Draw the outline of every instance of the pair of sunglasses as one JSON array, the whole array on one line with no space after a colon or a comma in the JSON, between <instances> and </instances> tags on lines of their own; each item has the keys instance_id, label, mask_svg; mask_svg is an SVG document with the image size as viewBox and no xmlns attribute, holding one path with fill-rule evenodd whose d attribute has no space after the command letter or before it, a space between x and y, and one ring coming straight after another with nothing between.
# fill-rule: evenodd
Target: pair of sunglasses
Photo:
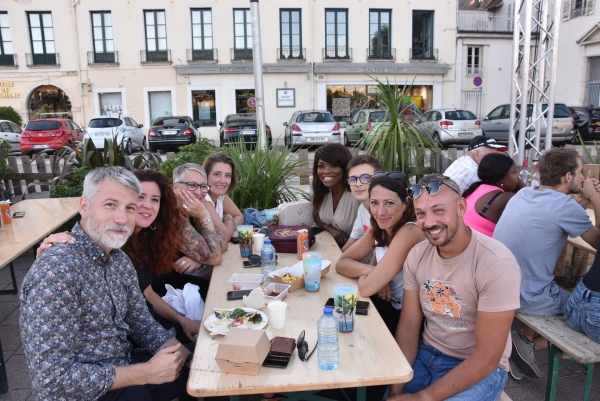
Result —
<instances>
[{"instance_id":1,"label":"pair of sunglasses","mask_svg":"<svg viewBox=\"0 0 600 401\"><path fill-rule=\"evenodd\" d=\"M372 178L375 178L384 176L388 176L393 179L400 180L406 180L407 178L406 174L402 172L394 171L395 172L376 171L372 176Z\"/></svg>"},{"instance_id":2,"label":"pair of sunglasses","mask_svg":"<svg viewBox=\"0 0 600 401\"><path fill-rule=\"evenodd\" d=\"M442 181L433 181L424 186L414 185L410 186L407 190L408 196L412 199L417 199L422 193L422 188L425 188L428 194L432 196L438 194L443 184L449 188L460 196L462 195L455 189Z\"/></svg>"},{"instance_id":3,"label":"pair of sunglasses","mask_svg":"<svg viewBox=\"0 0 600 401\"><path fill-rule=\"evenodd\" d=\"M350 186L354 186L355 185L360 181L360 183L364 184L368 184L371 180L372 175L368 174L364 174L360 176L350 176L347 180L347 181Z\"/></svg>"},{"instance_id":4,"label":"pair of sunglasses","mask_svg":"<svg viewBox=\"0 0 600 401\"><path fill-rule=\"evenodd\" d=\"M308 361L311 355L313 354L317 347L318 341L317 342L317 343L311 352L307 355L309 347L307 342L305 340L305 331L303 330L298 338L297 342L297 346L299 357L302 361Z\"/></svg>"}]
</instances>

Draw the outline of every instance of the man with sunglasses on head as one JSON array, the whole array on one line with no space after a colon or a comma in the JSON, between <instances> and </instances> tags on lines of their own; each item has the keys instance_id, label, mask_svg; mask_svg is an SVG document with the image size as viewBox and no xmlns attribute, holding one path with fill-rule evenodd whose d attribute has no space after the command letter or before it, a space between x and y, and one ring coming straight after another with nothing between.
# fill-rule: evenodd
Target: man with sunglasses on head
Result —
<instances>
[{"instance_id":1,"label":"man with sunglasses on head","mask_svg":"<svg viewBox=\"0 0 600 401\"><path fill-rule=\"evenodd\" d=\"M575 149L553 148L540 157L539 168L541 185L537 187L527 187L518 192L508 203L496 227L493 237L507 246L514 254L521 268L524 277L521 286L521 312L537 315L557 315L563 313L563 309L571 293L559 287L554 280L554 270L560 254L569 236L573 238L580 237L594 248L600 247L600 229L593 225L585 209L588 205L594 208L596 222L600 222L600 198L598 182L592 179L584 180L581 157ZM542 377L535 360L534 350L547 348L547 341L542 337L535 337L534 329L524 326L518 331L514 331L512 336L513 350L511 357L511 374L518 380L525 375L536 378ZM578 194L582 197L579 203L572 198L570 194Z\"/></svg>"},{"instance_id":2,"label":"man with sunglasses on head","mask_svg":"<svg viewBox=\"0 0 600 401\"><path fill-rule=\"evenodd\" d=\"M445 171L444 175L455 181L458 186L461 194L468 189L470 185L479 180L477 172L479 164L485 155L498 152L506 152L508 147L498 144L494 139L484 136L477 136L468 144L468 153L454 161Z\"/></svg>"},{"instance_id":3,"label":"man with sunglasses on head","mask_svg":"<svg viewBox=\"0 0 600 401\"><path fill-rule=\"evenodd\" d=\"M519 306L520 269L510 251L501 243L471 229L464 224L463 218L467 205L456 182L440 174L429 174L408 189L409 198L413 199L418 225L428 239L416 245L409 253L404 265L404 301L399 325L396 334L396 340L414 371L413 379L404 385L392 385L388 401L420 399L440 400L450 398L454 400L496 400L501 394L507 379L510 350L510 329L515 311ZM423 322L423 333L420 337Z\"/></svg>"}]
</instances>

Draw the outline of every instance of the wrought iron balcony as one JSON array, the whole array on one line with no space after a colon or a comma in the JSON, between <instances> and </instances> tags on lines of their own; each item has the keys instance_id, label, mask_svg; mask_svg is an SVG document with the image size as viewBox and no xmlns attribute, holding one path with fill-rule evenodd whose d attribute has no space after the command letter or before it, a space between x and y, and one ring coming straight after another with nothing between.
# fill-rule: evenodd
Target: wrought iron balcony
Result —
<instances>
[{"instance_id":1,"label":"wrought iron balcony","mask_svg":"<svg viewBox=\"0 0 600 401\"><path fill-rule=\"evenodd\" d=\"M140 50L141 58L141 64L158 63L171 63L171 53L170 48L166 50L152 51Z\"/></svg>"},{"instance_id":2,"label":"wrought iron balcony","mask_svg":"<svg viewBox=\"0 0 600 401\"><path fill-rule=\"evenodd\" d=\"M323 60L343 60L352 61L352 49L345 47L328 47L323 49Z\"/></svg>"},{"instance_id":3,"label":"wrought iron balcony","mask_svg":"<svg viewBox=\"0 0 600 401\"><path fill-rule=\"evenodd\" d=\"M580 8L572 10L570 18L575 18L583 16L587 15L586 14L586 7L582 7L584 8ZM591 6L593 7L593 3Z\"/></svg>"},{"instance_id":4,"label":"wrought iron balcony","mask_svg":"<svg viewBox=\"0 0 600 401\"><path fill-rule=\"evenodd\" d=\"M514 22L514 17L511 15L494 15L482 12L478 12L477 15L473 13L461 13L459 10L457 30L465 32L513 32Z\"/></svg>"},{"instance_id":5,"label":"wrought iron balcony","mask_svg":"<svg viewBox=\"0 0 600 401\"><path fill-rule=\"evenodd\" d=\"M483 67L466 67L466 77L472 77L479 76L483 76Z\"/></svg>"},{"instance_id":6,"label":"wrought iron balcony","mask_svg":"<svg viewBox=\"0 0 600 401\"><path fill-rule=\"evenodd\" d=\"M438 49L428 48L416 47L410 49L409 56L409 60L423 60L438 61Z\"/></svg>"},{"instance_id":7,"label":"wrought iron balcony","mask_svg":"<svg viewBox=\"0 0 600 401\"><path fill-rule=\"evenodd\" d=\"M253 57L252 48L248 49L241 49L231 48L231 60L253 60Z\"/></svg>"},{"instance_id":8,"label":"wrought iron balcony","mask_svg":"<svg viewBox=\"0 0 600 401\"><path fill-rule=\"evenodd\" d=\"M46 53L42 54L30 53L26 53L26 64L28 67L37 66L56 66L60 65L59 53Z\"/></svg>"},{"instance_id":9,"label":"wrought iron balcony","mask_svg":"<svg viewBox=\"0 0 600 401\"><path fill-rule=\"evenodd\" d=\"M187 49L187 62L202 61L218 61L218 56L217 49L198 50L194 49Z\"/></svg>"},{"instance_id":10,"label":"wrought iron balcony","mask_svg":"<svg viewBox=\"0 0 600 401\"><path fill-rule=\"evenodd\" d=\"M391 48L387 46L375 46L367 49L367 60L396 60L396 48Z\"/></svg>"},{"instance_id":11,"label":"wrought iron balcony","mask_svg":"<svg viewBox=\"0 0 600 401\"><path fill-rule=\"evenodd\" d=\"M108 64L119 65L118 56L118 51L110 52L98 52L90 51L87 53L88 59L88 65Z\"/></svg>"},{"instance_id":12,"label":"wrought iron balcony","mask_svg":"<svg viewBox=\"0 0 600 401\"><path fill-rule=\"evenodd\" d=\"M288 47L284 48L277 48L277 60L304 60L306 57L306 48L294 47Z\"/></svg>"},{"instance_id":13,"label":"wrought iron balcony","mask_svg":"<svg viewBox=\"0 0 600 401\"><path fill-rule=\"evenodd\" d=\"M0 66L9 67L18 67L17 59L17 55L15 54L0 54Z\"/></svg>"}]
</instances>

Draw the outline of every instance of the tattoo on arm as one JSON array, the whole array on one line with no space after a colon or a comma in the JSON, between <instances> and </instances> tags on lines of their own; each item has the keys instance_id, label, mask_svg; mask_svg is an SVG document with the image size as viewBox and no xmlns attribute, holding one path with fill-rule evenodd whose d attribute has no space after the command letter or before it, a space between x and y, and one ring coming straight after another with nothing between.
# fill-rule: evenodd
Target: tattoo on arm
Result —
<instances>
[{"instance_id":1,"label":"tattoo on arm","mask_svg":"<svg viewBox=\"0 0 600 401\"><path fill-rule=\"evenodd\" d=\"M210 259L213 254L213 252L205 240L194 228L189 222L186 222L183 233L182 238L181 252L187 256L201 263Z\"/></svg>"},{"instance_id":2,"label":"tattoo on arm","mask_svg":"<svg viewBox=\"0 0 600 401\"><path fill-rule=\"evenodd\" d=\"M203 238L208 246L210 250L211 257L216 257L218 252L221 248L221 243L219 237L219 231L215 226L214 230L210 229L203 225L200 229L200 233Z\"/></svg>"}]
</instances>

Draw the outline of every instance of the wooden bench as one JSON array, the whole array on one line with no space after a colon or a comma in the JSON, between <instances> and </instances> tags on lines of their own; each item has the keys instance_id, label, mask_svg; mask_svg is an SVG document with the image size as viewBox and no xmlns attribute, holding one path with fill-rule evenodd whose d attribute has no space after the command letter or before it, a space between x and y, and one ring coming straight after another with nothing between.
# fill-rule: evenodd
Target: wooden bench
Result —
<instances>
[{"instance_id":1,"label":"wooden bench","mask_svg":"<svg viewBox=\"0 0 600 401\"><path fill-rule=\"evenodd\" d=\"M504 392L502 392L502 393L498 399L497 401L512 401L512 399Z\"/></svg>"},{"instance_id":2,"label":"wooden bench","mask_svg":"<svg viewBox=\"0 0 600 401\"><path fill-rule=\"evenodd\" d=\"M541 316L533 315L517 312L515 317L548 340L549 344L548 351L548 373L546 389L546 401L554 401L556 397L558 374L559 370L574 362L578 363L584 366L587 370L584 396L584 400L589 400L594 366L594 362L600 362L600 343L596 343L583 333L578 332L570 328L566 323L563 316ZM569 361L560 365L561 351L565 354L561 356Z\"/></svg>"}]
</instances>

